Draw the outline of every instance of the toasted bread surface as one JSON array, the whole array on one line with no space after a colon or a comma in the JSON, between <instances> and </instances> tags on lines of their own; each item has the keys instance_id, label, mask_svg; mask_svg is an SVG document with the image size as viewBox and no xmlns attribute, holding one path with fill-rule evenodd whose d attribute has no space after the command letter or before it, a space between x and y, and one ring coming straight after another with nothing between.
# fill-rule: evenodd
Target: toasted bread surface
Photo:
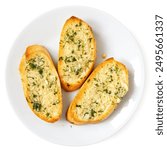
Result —
<instances>
[{"instance_id":1,"label":"toasted bread surface","mask_svg":"<svg viewBox=\"0 0 167 150\"><path fill-rule=\"evenodd\" d=\"M63 88L67 91L73 91L79 88L83 83L91 72L93 68L95 62L96 54L96 44L94 36L91 28L87 23L80 19L76 17L73 16L67 20L64 25L61 34L59 46L59 56L58 67L58 71Z\"/></svg>"},{"instance_id":2,"label":"toasted bread surface","mask_svg":"<svg viewBox=\"0 0 167 150\"><path fill-rule=\"evenodd\" d=\"M78 93L70 105L68 110L67 113L67 120L75 124L79 124L96 123L105 119L111 114L120 102L122 97L127 93L128 89L128 71L126 67L124 65L117 61L112 58L110 58L103 62L99 65L97 67L88 78L82 86Z\"/></svg>"},{"instance_id":3,"label":"toasted bread surface","mask_svg":"<svg viewBox=\"0 0 167 150\"><path fill-rule=\"evenodd\" d=\"M40 118L48 122L54 122L60 119L62 112L62 98L60 82L57 72L54 66L54 64L46 48L40 45L34 45L27 47L27 48L21 60L19 68L20 73L24 92L25 97L32 111Z\"/></svg>"}]
</instances>

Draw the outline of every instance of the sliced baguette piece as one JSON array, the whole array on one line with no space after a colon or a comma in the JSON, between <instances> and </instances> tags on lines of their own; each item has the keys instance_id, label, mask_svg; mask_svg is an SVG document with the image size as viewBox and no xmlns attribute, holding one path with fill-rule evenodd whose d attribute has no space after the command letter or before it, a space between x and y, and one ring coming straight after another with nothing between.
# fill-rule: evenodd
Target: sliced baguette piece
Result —
<instances>
[{"instance_id":1,"label":"sliced baguette piece","mask_svg":"<svg viewBox=\"0 0 167 150\"><path fill-rule=\"evenodd\" d=\"M21 62L19 68L20 73L24 92L24 94L29 105L31 109L38 117L47 122L54 122L60 119L62 112L62 98L60 82L57 72L54 66L54 64L46 48L42 46L38 45L34 45L27 47L26 51L21 60Z\"/></svg>"},{"instance_id":2,"label":"sliced baguette piece","mask_svg":"<svg viewBox=\"0 0 167 150\"><path fill-rule=\"evenodd\" d=\"M124 65L117 61L112 58L110 58L103 62L99 65L97 67L92 73L82 86L78 93L70 105L67 114L67 120L75 124L80 124L97 123L107 118L114 110L120 102L122 97L127 93L128 89L128 71L126 67Z\"/></svg>"},{"instance_id":3,"label":"sliced baguette piece","mask_svg":"<svg viewBox=\"0 0 167 150\"><path fill-rule=\"evenodd\" d=\"M95 62L96 54L96 44L94 36L91 28L87 23L80 19L76 17L72 16L72 17L68 19L65 23L61 33L60 41L59 46L59 56L58 67L58 71L63 88L67 91L73 91L79 88L84 82L92 70Z\"/></svg>"}]
</instances>

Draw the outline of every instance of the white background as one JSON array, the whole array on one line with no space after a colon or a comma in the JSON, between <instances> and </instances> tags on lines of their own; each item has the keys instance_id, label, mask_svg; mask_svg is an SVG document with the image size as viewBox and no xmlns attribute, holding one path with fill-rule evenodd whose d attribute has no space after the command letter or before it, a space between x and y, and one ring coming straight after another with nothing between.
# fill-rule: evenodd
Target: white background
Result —
<instances>
[{"instance_id":1,"label":"white background","mask_svg":"<svg viewBox=\"0 0 167 150\"><path fill-rule=\"evenodd\" d=\"M165 4L165 0L121 0L59 0L19 0L3 0L5 1L0 0L0 70L1 68L0 77L0 128L0 149L22 149L26 150L33 149L38 149L42 150L47 149L57 149L61 150L72 149L88 150L97 149L118 149L116 150L126 149L130 150L133 149L140 150L144 148L155 149L166 149L167 145L165 144L167 132L167 124L165 124L166 119L164 119L164 136L158 136L155 131L156 125L155 115L156 113L156 101L154 97L155 93L154 84L155 79L154 74L154 32L154 15L158 14L164 17L165 24L167 17L167 9ZM5 72L7 57L11 47L18 34L22 31L27 24L40 15L54 8L68 5L81 5L94 7L105 11L109 13L127 27L135 37L140 44L145 61L146 73L145 87L143 96L136 112L127 124L118 132L110 138L102 142L93 145L78 147L70 147L53 144L44 140L39 138L26 128L17 117L11 107L7 96L5 84ZM167 31L167 26L164 26ZM164 45L164 52L166 47ZM167 106L165 101L164 105Z\"/></svg>"}]
</instances>

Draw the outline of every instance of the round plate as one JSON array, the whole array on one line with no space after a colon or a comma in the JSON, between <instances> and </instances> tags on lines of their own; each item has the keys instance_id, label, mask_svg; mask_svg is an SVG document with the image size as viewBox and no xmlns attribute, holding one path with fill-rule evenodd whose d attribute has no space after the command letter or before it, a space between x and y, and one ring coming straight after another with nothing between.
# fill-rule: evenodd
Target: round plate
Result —
<instances>
[{"instance_id":1,"label":"round plate","mask_svg":"<svg viewBox=\"0 0 167 150\"><path fill-rule=\"evenodd\" d=\"M102 11L92 8L80 6L69 6L71 7L66 7L55 9L42 15L30 23L21 33L16 40L10 52L8 59L6 71L6 81L9 98L15 112L22 122L34 133L42 138L57 144L68 145L86 145L98 142L112 135L125 125L134 112L141 98L144 85L144 64L140 48L136 41L129 31L119 22L110 15ZM58 122L50 123L45 122L38 118L30 109L26 101L24 96L18 68L21 58L24 53L27 46L34 44L40 44L45 46L49 51L55 63L57 64L58 56L58 51L60 35L63 25L67 19L72 16L75 16L81 18L89 24L93 29L97 45L97 56L96 65L103 61L102 54L106 54L107 58L112 57L126 65L129 71L129 78L130 82L129 91L117 108L114 113L112 113L110 117L103 121L97 124L81 125L73 125L66 121L66 111L71 101L78 91L72 92L65 92L63 89L63 101L64 105L62 118Z\"/></svg>"}]
</instances>

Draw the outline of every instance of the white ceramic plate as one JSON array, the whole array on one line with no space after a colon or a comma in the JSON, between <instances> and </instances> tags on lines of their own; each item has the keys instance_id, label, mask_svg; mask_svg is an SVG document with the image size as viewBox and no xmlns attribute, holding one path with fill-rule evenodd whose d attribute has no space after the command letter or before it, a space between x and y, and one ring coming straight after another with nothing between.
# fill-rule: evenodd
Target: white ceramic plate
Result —
<instances>
[{"instance_id":1,"label":"white ceramic plate","mask_svg":"<svg viewBox=\"0 0 167 150\"><path fill-rule=\"evenodd\" d=\"M133 36L130 33L124 26L110 15L106 13L93 8L78 6L72 6L55 9L42 15L30 23L21 33L16 40L9 54L6 71L6 83L10 101L16 114L24 124L26 126L34 133L42 138L57 144L70 145L86 145L98 142L112 135L125 125L134 112L141 98L144 85L144 64L140 48ZM41 44L47 47L56 64L57 63L58 57L58 50L60 34L64 22L73 15L79 17L86 21L92 28L97 42L97 56L96 65L103 61L101 56L104 52L108 57L113 57L126 65L129 70L130 85L130 89L127 95L123 99L117 110L107 119L101 123L90 125L85 125L79 126L71 124L65 120L66 111L71 101L77 92L67 92L63 91L63 101L64 105L63 110L63 115L61 120L52 124L44 122L34 115L30 109L24 97L20 78L18 68L21 58L27 46L34 44Z\"/></svg>"}]
</instances>

